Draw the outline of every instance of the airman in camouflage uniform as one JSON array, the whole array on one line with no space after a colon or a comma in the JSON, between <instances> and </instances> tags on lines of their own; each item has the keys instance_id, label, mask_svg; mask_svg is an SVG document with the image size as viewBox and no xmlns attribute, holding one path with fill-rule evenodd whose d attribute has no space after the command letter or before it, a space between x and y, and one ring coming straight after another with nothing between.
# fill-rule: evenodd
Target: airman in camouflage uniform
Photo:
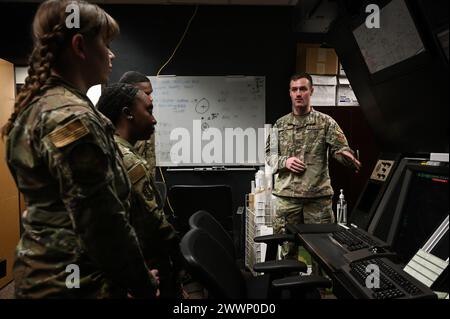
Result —
<instances>
[{"instance_id":1,"label":"airman in camouflage uniform","mask_svg":"<svg viewBox=\"0 0 450 319\"><path fill-rule=\"evenodd\" d=\"M155 295L157 284L149 274L134 230L129 223L129 210L130 183L113 139L113 128L111 122L99 113L85 95L59 78L53 77L47 81L47 88L42 95L35 97L24 111L20 113L7 139L7 161L20 191L24 194L27 208L22 220L24 232L18 246L14 268L16 296L20 298L84 298L125 297L128 292L137 297L150 297ZM70 289L65 285L69 274L65 268L72 264L78 265L80 272L79 288Z\"/></svg>"},{"instance_id":2,"label":"airman in camouflage uniform","mask_svg":"<svg viewBox=\"0 0 450 319\"><path fill-rule=\"evenodd\" d=\"M177 253L178 249L179 239L172 225L168 223L162 209L162 200L156 188L153 177L149 170L145 159L138 155L130 140L144 136L153 131L153 126L156 122L152 114L152 104L150 98L137 88L125 83L119 83L106 88L97 105L98 109L116 125L116 134L114 138L118 146L133 187L133 199L131 203L131 222L137 233L148 267L159 269L161 297L175 297L176 292L172 266L171 257ZM128 138L121 137L120 133Z\"/></svg>"},{"instance_id":3,"label":"airman in camouflage uniform","mask_svg":"<svg viewBox=\"0 0 450 319\"><path fill-rule=\"evenodd\" d=\"M8 121L2 128L2 138L6 138L7 163L18 187L24 196L27 208L22 217L24 231L17 247L14 271L16 298L92 298L133 296L153 298L158 296L156 271L148 271L134 230L129 223L129 200L131 185L113 139L111 122L96 110L85 94L90 86L106 82L111 71L114 55L108 47L120 30L116 21L98 6L77 0L48 0L40 4L33 21L33 49L29 62L28 75L14 105L14 109ZM80 23L76 28L70 27L68 5L76 5Z\"/></svg>"},{"instance_id":4,"label":"airman in camouflage uniform","mask_svg":"<svg viewBox=\"0 0 450 319\"><path fill-rule=\"evenodd\" d=\"M143 141L137 141L134 147L136 151L140 156L146 160L146 165L153 177L157 176L156 175L156 162L155 141L155 134L152 134L151 138L149 140Z\"/></svg>"},{"instance_id":5,"label":"airman in camouflage uniform","mask_svg":"<svg viewBox=\"0 0 450 319\"><path fill-rule=\"evenodd\" d=\"M134 192L131 214L131 222L137 233L146 262L150 268L159 270L161 297L166 297L171 284L174 285L171 273L172 266L171 264L170 253L177 249L177 245L179 241L177 234L172 225L167 221L162 209L162 201L160 196L154 183L153 177L147 167L146 162L143 158L139 156L134 148L130 143L119 136L115 135L114 138L123 156L123 160L133 186Z\"/></svg>"},{"instance_id":6,"label":"airman in camouflage uniform","mask_svg":"<svg viewBox=\"0 0 450 319\"><path fill-rule=\"evenodd\" d=\"M331 186L328 168L328 160L329 154L343 164L358 169L360 164L354 157L344 134L337 123L329 116L314 110L310 104L310 96L313 92L312 79L308 74L293 76L290 85L293 112L279 119L273 127L274 132L278 132L278 152L272 153L269 138L266 147L266 160L277 174L274 187L273 194L277 196L277 216L274 222L274 232L279 233L283 231L286 223L298 224L303 223L333 223L335 219L332 207L333 190ZM284 245L283 254L288 255L296 255L295 245Z\"/></svg>"},{"instance_id":7,"label":"airman in camouflage uniform","mask_svg":"<svg viewBox=\"0 0 450 319\"><path fill-rule=\"evenodd\" d=\"M156 163L155 140L155 134L152 134L148 140L141 140L136 142L134 146L135 151L143 158L146 160L146 165L148 169L154 178L156 173ZM139 72L135 71L128 71L123 74L120 79L118 83L125 83L130 84L136 87L141 90L151 98L153 90L150 80L146 76Z\"/></svg>"}]
</instances>

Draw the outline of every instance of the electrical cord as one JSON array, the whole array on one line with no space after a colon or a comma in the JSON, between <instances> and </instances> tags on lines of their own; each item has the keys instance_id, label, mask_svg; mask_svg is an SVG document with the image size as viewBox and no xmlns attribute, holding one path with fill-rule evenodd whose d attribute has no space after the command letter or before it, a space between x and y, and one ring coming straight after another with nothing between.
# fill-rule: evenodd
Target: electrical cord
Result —
<instances>
[{"instance_id":1,"label":"electrical cord","mask_svg":"<svg viewBox=\"0 0 450 319\"><path fill-rule=\"evenodd\" d=\"M181 38L175 48L173 52L169 58L162 66L158 71L157 74L158 77L159 75L162 70L172 59L180 46L186 35L194 18L195 17L198 10L198 4L197 6L196 4L195 9L187 25Z\"/></svg>"},{"instance_id":2,"label":"electrical cord","mask_svg":"<svg viewBox=\"0 0 450 319\"><path fill-rule=\"evenodd\" d=\"M164 63L158 71L156 76L159 76L164 67L166 67L169 63L172 60L185 37L188 31L193 20L197 13L198 9L198 4L197 4L193 13L190 19L189 20L187 25L180 39L168 60ZM170 202L169 196L167 194L166 199L167 203L171 211L173 217L175 214L174 210ZM160 174L163 182L166 186L167 184L161 167L159 167Z\"/></svg>"}]
</instances>

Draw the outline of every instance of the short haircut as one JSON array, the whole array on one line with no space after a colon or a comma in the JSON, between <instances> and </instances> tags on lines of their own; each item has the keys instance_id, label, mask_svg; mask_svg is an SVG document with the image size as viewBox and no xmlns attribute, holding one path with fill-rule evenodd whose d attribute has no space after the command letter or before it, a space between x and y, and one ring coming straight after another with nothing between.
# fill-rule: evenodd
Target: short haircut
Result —
<instances>
[{"instance_id":1,"label":"short haircut","mask_svg":"<svg viewBox=\"0 0 450 319\"><path fill-rule=\"evenodd\" d=\"M291 81L295 81L304 78L306 78L310 83L311 89L313 86L313 80L311 75L307 73L303 72L303 73L294 74L291 78L289 84Z\"/></svg>"},{"instance_id":2,"label":"short haircut","mask_svg":"<svg viewBox=\"0 0 450 319\"><path fill-rule=\"evenodd\" d=\"M117 83L110 86L106 87L102 93L96 106L98 110L111 120L111 121L115 126L119 119L121 114L124 107L131 107L134 103L135 98L139 91L140 90L130 84L122 83Z\"/></svg>"},{"instance_id":3,"label":"short haircut","mask_svg":"<svg viewBox=\"0 0 450 319\"><path fill-rule=\"evenodd\" d=\"M119 81L119 83L123 83L134 84L144 82L150 82L150 80L146 76L139 72L135 71L128 71L123 74Z\"/></svg>"}]
</instances>

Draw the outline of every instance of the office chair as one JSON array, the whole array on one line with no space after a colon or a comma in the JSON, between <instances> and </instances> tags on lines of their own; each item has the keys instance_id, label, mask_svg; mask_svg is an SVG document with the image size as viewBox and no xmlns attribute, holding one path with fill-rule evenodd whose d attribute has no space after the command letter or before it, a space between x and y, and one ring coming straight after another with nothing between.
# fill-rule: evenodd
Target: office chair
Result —
<instances>
[{"instance_id":1,"label":"office chair","mask_svg":"<svg viewBox=\"0 0 450 319\"><path fill-rule=\"evenodd\" d=\"M199 210L206 210L217 219L226 231L232 233L232 217L233 215L231 186L227 185L175 185L170 188L168 193L174 213L174 225L179 232L183 235L190 229L188 220L193 214Z\"/></svg>"},{"instance_id":2,"label":"office chair","mask_svg":"<svg viewBox=\"0 0 450 319\"><path fill-rule=\"evenodd\" d=\"M236 252L233 240L229 234L211 214L204 210L200 210L193 214L189 219L189 224L191 228L198 228L202 229L206 232L213 238L221 244L233 260L237 260L236 256ZM260 243L264 243L267 245L266 254L266 261L276 260L278 246L287 240L292 242L296 240L294 234L280 234L278 235L271 235L255 237L253 242Z\"/></svg>"},{"instance_id":3,"label":"office chair","mask_svg":"<svg viewBox=\"0 0 450 319\"><path fill-rule=\"evenodd\" d=\"M283 289L289 289L293 295L303 297L316 288L327 288L331 286L330 280L321 277L313 276L297 276L280 279L272 282L270 276L264 275L255 277L251 276L245 276L236 265L234 261L222 246L201 229L194 228L184 235L180 245L181 252L186 261L187 267L191 275L203 285L207 289L209 297L214 298L237 299L265 299L269 298L280 297ZM269 265L266 270L269 271Z\"/></svg>"}]
</instances>

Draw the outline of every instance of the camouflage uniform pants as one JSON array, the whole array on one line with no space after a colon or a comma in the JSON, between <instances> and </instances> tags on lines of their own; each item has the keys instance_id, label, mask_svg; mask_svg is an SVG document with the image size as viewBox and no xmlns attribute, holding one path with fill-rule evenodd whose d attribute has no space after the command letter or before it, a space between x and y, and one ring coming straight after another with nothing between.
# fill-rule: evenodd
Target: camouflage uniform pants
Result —
<instances>
[{"instance_id":1,"label":"camouflage uniform pants","mask_svg":"<svg viewBox=\"0 0 450 319\"><path fill-rule=\"evenodd\" d=\"M273 224L274 234L284 233L286 224L317 224L334 223L335 219L332 207L332 196L325 196L327 197L311 198L299 198L277 197L277 213ZM297 258L298 252L298 245L291 243L284 243L282 247L282 255L284 258L289 257Z\"/></svg>"}]
</instances>

